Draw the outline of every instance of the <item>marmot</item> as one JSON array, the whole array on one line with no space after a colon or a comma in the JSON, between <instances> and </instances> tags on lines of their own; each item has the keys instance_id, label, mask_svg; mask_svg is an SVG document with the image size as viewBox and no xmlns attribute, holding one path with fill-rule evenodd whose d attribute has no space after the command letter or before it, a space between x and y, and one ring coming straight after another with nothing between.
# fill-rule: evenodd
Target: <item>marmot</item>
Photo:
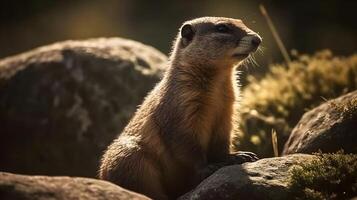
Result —
<instances>
[{"instance_id":1,"label":"marmot","mask_svg":"<svg viewBox=\"0 0 357 200\"><path fill-rule=\"evenodd\" d=\"M99 175L100 178L114 183L125 188L144 194L155 199L170 199L175 198L192 188L195 184L199 183L200 171L211 163L219 163L229 160L238 163L257 160L255 154L249 152L235 153L230 152L231 133L235 125L234 120L235 116L236 88L235 67L256 50L261 42L261 37L245 26L241 20L221 17L202 17L184 23L181 27L173 48L166 73L161 81L148 95L129 123L117 139L109 146L102 159Z\"/></svg>"}]
</instances>

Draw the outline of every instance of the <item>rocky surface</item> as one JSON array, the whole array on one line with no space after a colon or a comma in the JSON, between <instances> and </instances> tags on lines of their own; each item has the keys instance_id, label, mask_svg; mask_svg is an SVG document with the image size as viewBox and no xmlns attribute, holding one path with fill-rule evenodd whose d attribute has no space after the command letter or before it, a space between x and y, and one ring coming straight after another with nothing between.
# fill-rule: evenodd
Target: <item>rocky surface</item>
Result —
<instances>
[{"instance_id":1,"label":"rocky surface","mask_svg":"<svg viewBox=\"0 0 357 200\"><path fill-rule=\"evenodd\" d=\"M147 200L150 199L144 196L124 189L120 187L105 181L86 178L57 177L37 176L27 176L8 173L0 173L0 199L5 200L70 200L74 199L79 200L127 200Z\"/></svg>"},{"instance_id":2,"label":"rocky surface","mask_svg":"<svg viewBox=\"0 0 357 200\"><path fill-rule=\"evenodd\" d=\"M314 155L300 154L294 154L288 156L262 159L252 163L247 163L240 165L234 165L225 167L219 170L199 184L195 189L179 198L181 200L192 200L197 199L212 200L221 199L219 200L234 199L248 199L252 200L259 199L272 199L277 200L290 199L288 186L290 173L289 171L294 164L302 163L314 158Z\"/></svg>"},{"instance_id":3,"label":"rocky surface","mask_svg":"<svg viewBox=\"0 0 357 200\"><path fill-rule=\"evenodd\" d=\"M63 175L96 177L100 157L105 148L122 129L147 93L159 80L166 65L167 57L154 48L129 40L117 38L101 38L81 41L66 41L38 48L22 54L0 60L0 171L28 174Z\"/></svg>"},{"instance_id":4,"label":"rocky surface","mask_svg":"<svg viewBox=\"0 0 357 200\"><path fill-rule=\"evenodd\" d=\"M293 130L289 138L284 147L283 154L302 153L312 153L320 150L325 153L335 152L342 149L347 153L357 153L357 91L354 91L338 98L329 101L304 114L300 121Z\"/></svg>"}]
</instances>

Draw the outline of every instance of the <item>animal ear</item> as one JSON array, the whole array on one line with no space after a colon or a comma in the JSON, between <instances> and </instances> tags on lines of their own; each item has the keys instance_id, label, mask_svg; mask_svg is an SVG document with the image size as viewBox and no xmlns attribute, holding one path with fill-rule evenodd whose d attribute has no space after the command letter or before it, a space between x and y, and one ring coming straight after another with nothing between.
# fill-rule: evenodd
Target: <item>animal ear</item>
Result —
<instances>
[{"instance_id":1,"label":"animal ear","mask_svg":"<svg viewBox=\"0 0 357 200\"><path fill-rule=\"evenodd\" d=\"M193 25L187 24L186 24L181 28L181 32L182 42L184 46L186 46L191 42L195 34L194 30L192 26Z\"/></svg>"}]
</instances>

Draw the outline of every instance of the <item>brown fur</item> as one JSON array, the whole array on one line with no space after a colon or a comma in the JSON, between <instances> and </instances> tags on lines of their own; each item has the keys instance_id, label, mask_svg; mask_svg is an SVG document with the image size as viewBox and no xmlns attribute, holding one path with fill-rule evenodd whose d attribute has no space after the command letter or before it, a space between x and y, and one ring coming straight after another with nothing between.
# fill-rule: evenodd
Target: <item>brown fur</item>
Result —
<instances>
[{"instance_id":1,"label":"brown fur","mask_svg":"<svg viewBox=\"0 0 357 200\"><path fill-rule=\"evenodd\" d=\"M219 162L223 160L230 154L231 134L234 124L232 123L235 115L236 89L237 88L234 73L235 68L245 57L236 57L232 56L234 49L238 46L244 46L249 53L256 50L240 40L245 36L255 34L250 30L239 20L227 18L207 17L186 22L185 24L191 24L196 33L191 41L186 41L179 35L176 40L170 59L169 67L163 79L146 98L143 103L122 133L109 147L103 157L99 175L101 179L107 180L134 191L142 193L155 199L161 199L174 198L185 192L197 183L199 170L203 168L209 163ZM217 23L229 23L233 31L231 36L217 33L214 28Z\"/></svg>"}]
</instances>

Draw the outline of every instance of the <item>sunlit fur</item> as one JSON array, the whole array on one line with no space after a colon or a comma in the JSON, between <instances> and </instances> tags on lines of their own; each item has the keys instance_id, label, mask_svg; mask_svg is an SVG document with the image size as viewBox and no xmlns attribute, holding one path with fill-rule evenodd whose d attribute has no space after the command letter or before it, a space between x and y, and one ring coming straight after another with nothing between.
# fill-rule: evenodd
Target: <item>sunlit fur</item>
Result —
<instances>
[{"instance_id":1,"label":"sunlit fur","mask_svg":"<svg viewBox=\"0 0 357 200\"><path fill-rule=\"evenodd\" d=\"M249 54L256 50L249 45L249 35L257 35L239 20L227 18L205 17L186 22L183 24L191 24L195 32L193 39L185 46L179 33L176 39L166 73L163 79L148 95L127 126L117 139L109 146L102 159L99 177L117 184L123 187L146 195L155 199L169 199L174 198L192 188L199 181L198 176L199 171L209 163L219 162L225 159L230 152L231 134L235 124L237 94L237 83L235 73L235 69L247 56L232 56L237 52ZM230 23L233 27L233 34L218 33L214 28L217 23Z\"/></svg>"}]
</instances>

